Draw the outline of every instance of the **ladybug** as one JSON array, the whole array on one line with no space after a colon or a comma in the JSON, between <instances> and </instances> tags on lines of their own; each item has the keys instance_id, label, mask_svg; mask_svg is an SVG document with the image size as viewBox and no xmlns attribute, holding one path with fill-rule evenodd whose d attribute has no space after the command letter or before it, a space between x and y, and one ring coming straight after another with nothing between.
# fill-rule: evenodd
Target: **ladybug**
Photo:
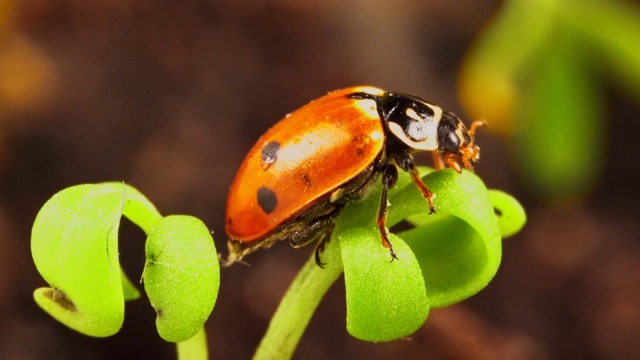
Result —
<instances>
[{"instance_id":1,"label":"ladybug","mask_svg":"<svg viewBox=\"0 0 640 360\"><path fill-rule=\"evenodd\" d=\"M237 261L258 248L268 248L279 240L287 240L295 249L319 239L315 254L317 263L321 266L319 253L329 238L337 217L347 203L365 198L372 190L377 181L382 181L382 191L377 218L377 222L383 246L389 249L392 259L398 258L387 236L386 222L388 189L393 187L398 177L398 167L410 174L411 178L427 200L431 214L436 211L433 202L434 195L422 181L416 168L413 154L419 151L432 151L436 170L450 166L460 174L463 168L471 169L479 157L479 148L474 141L475 130L485 122L476 120L468 131L459 117L415 96L397 92L387 92L379 88L360 86L331 92L288 115L265 133L252 148L242 164L231 186L227 204L226 231L229 237L227 265Z\"/></svg>"}]
</instances>

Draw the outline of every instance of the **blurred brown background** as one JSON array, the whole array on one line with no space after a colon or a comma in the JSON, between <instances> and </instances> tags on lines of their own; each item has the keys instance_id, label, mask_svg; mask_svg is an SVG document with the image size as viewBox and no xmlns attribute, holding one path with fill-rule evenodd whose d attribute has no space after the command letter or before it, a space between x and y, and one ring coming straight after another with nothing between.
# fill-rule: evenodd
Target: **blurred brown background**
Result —
<instances>
[{"instance_id":1,"label":"blurred brown background","mask_svg":"<svg viewBox=\"0 0 640 360\"><path fill-rule=\"evenodd\" d=\"M30 227L40 206L57 191L75 184L113 180L128 182L146 194L164 214L186 213L199 217L213 229L218 250L226 252L224 222L226 194L238 165L259 135L284 115L331 90L361 84L412 93L439 104L470 121L456 96L456 78L463 56L484 25L500 6L500 1L353 1L241 0L164 2L145 0L28 0L0 2L0 359L175 358L175 348L155 334L154 313L146 298L127 304L124 328L114 338L96 339L82 336L60 325L37 307L31 295L34 288L45 285L32 263L29 250ZM495 279L481 294L450 308L432 311L426 324L409 339L378 345L350 338L345 329L344 289L339 281L320 305L294 357L303 359L366 358L554 359L559 358L625 359L640 358L640 267L638 170L640 165L635 146L640 129L639 110L614 87L608 93L609 132L601 140L609 143L605 173L592 194L581 203L547 204L524 190L523 179L514 175L504 140L481 130L482 161L476 170L489 187L502 189L516 196L526 207L530 219L523 232L504 242L504 261ZM283 243L249 257L252 267L238 266L222 269L220 296L207 326L211 359L248 359L254 351L282 294L314 247L295 251ZM126 223L119 240L123 263L131 278L138 278L144 264L144 235Z\"/></svg>"}]
</instances>

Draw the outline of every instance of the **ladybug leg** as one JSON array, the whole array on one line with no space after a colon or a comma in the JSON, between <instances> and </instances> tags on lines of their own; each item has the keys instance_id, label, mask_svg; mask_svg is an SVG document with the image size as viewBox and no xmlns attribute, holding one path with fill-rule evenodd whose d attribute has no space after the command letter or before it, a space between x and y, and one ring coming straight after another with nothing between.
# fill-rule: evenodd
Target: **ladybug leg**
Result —
<instances>
[{"instance_id":1,"label":"ladybug leg","mask_svg":"<svg viewBox=\"0 0 640 360\"><path fill-rule=\"evenodd\" d=\"M434 205L433 200L435 198L435 194L427 188L427 186L423 183L418 170L414 167L409 171L411 178L415 184L421 192L428 203L430 210L429 214L437 213Z\"/></svg>"},{"instance_id":2,"label":"ladybug leg","mask_svg":"<svg viewBox=\"0 0 640 360\"><path fill-rule=\"evenodd\" d=\"M459 163L458 162L458 154L454 153L449 153L445 154L445 160L446 164L457 172L461 174L462 170ZM465 164L465 167L469 168L468 164Z\"/></svg>"},{"instance_id":3,"label":"ladybug leg","mask_svg":"<svg viewBox=\"0 0 640 360\"><path fill-rule=\"evenodd\" d=\"M316 219L307 224L302 230L292 233L289 238L290 245L295 248L299 248L318 238L318 234L323 234L328 231L331 230L334 224L335 218L339 213L342 208L339 208L326 215Z\"/></svg>"},{"instance_id":4,"label":"ladybug leg","mask_svg":"<svg viewBox=\"0 0 640 360\"><path fill-rule=\"evenodd\" d=\"M318 242L314 251L315 263L316 261L317 266L324 269L325 265L325 264L321 259L320 254L325 251L324 250L327 244L330 242L331 238L331 232L327 232Z\"/></svg>"},{"instance_id":5,"label":"ladybug leg","mask_svg":"<svg viewBox=\"0 0 640 360\"><path fill-rule=\"evenodd\" d=\"M315 250L315 257L316 263L319 267L324 268L324 264L320 260L320 254L331 238L331 232L335 224L335 219L340 213L344 205L337 205L332 211L309 222L302 230L292 233L289 237L290 245L295 248L299 248L319 238L319 242Z\"/></svg>"},{"instance_id":6,"label":"ladybug leg","mask_svg":"<svg viewBox=\"0 0 640 360\"><path fill-rule=\"evenodd\" d=\"M434 169L437 170L441 170L445 168L446 166L441 154L439 152L435 151L432 152L433 157Z\"/></svg>"},{"instance_id":7,"label":"ladybug leg","mask_svg":"<svg viewBox=\"0 0 640 360\"><path fill-rule=\"evenodd\" d=\"M397 180L398 174L396 165L387 165L383 172L382 178L383 186L377 218L377 223L381 237L383 246L389 249L392 259L391 261L398 259L395 251L390 241L389 240L386 225L388 205L388 189L394 186Z\"/></svg>"},{"instance_id":8,"label":"ladybug leg","mask_svg":"<svg viewBox=\"0 0 640 360\"><path fill-rule=\"evenodd\" d=\"M435 198L435 194L428 189L424 183L423 183L418 171L415 166L415 162L413 156L410 152L407 151L394 154L394 159L397 164L405 171L409 172L412 180L421 192L428 203L430 210L430 214L437 212L433 203L433 198ZM445 154L445 161L447 161L447 157Z\"/></svg>"}]
</instances>

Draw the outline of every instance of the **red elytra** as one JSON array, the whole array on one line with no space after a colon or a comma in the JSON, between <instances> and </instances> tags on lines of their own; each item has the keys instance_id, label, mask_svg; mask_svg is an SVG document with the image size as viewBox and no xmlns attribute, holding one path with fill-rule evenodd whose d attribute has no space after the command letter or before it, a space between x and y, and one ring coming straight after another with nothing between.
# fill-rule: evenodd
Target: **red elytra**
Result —
<instances>
[{"instance_id":1,"label":"red elytra","mask_svg":"<svg viewBox=\"0 0 640 360\"><path fill-rule=\"evenodd\" d=\"M348 202L361 199L367 195L381 175L383 188L377 220L383 245L389 248L393 259L396 255L386 233L387 190L393 186L397 178L397 167L408 172L429 203L432 212L436 211L431 200L433 195L422 182L415 168L412 154L418 151L434 151L435 168L451 167L460 172L460 163L469 170L479 156L479 149L473 139L475 129L484 123L476 121L469 132L457 116L412 95L386 91L373 87L359 86L336 91L315 100L284 118L265 133L250 151L238 171L230 190L227 205L226 231L230 239L228 243L230 253L226 265L240 260L247 254L261 247L269 247L278 240L289 240L292 246L299 247L320 239L316 254L316 260L320 266L319 255L323 242L328 240L336 217Z\"/></svg>"}]
</instances>

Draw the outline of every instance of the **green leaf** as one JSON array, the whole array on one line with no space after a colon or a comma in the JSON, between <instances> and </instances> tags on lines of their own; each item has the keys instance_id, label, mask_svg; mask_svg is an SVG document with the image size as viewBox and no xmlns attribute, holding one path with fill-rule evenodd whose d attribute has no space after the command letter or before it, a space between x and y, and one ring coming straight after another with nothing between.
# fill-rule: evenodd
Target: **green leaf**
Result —
<instances>
[{"instance_id":1,"label":"green leaf","mask_svg":"<svg viewBox=\"0 0 640 360\"><path fill-rule=\"evenodd\" d=\"M118 260L117 236L120 218L125 201L123 194L124 185L117 193L96 185L80 185L63 190L52 197L42 208L36 217L32 231L31 247L33 259L38 270L53 289L43 288L36 290L34 297L38 305L63 324L88 335L103 337L112 335L120 329L124 316L124 303L121 272Z\"/></svg>"},{"instance_id":2,"label":"green leaf","mask_svg":"<svg viewBox=\"0 0 640 360\"><path fill-rule=\"evenodd\" d=\"M430 218L427 224L398 234L411 247L421 267L430 307L435 308L452 304L470 297L486 286L496 273L501 259L501 238L497 219L486 188L480 179L468 170L459 174L450 169L434 172L423 177L423 180L436 195L434 201L438 214L426 215ZM409 184L389 199L391 203L388 221L390 225L417 213L428 211L427 203L415 186Z\"/></svg>"},{"instance_id":3,"label":"green leaf","mask_svg":"<svg viewBox=\"0 0 640 360\"><path fill-rule=\"evenodd\" d=\"M370 341L385 341L408 336L424 323L430 307L442 307L465 299L481 290L495 275L501 259L501 246L500 231L493 207L486 188L480 179L467 170L460 174L449 169L427 174L423 179L436 196L434 201L439 213L429 216L428 224L390 237L400 260L392 262L388 250L382 247L380 238L375 222L380 192L373 194L365 201L348 204L338 220L332 241L338 240L342 250L347 298L347 330L355 337ZM428 211L428 205L419 190L408 179L406 174L401 174L397 190L390 192L390 201L388 225L392 225L409 216Z\"/></svg>"},{"instance_id":4,"label":"green leaf","mask_svg":"<svg viewBox=\"0 0 640 360\"><path fill-rule=\"evenodd\" d=\"M123 213L130 214L135 223L151 224L161 217L150 202L135 189L122 183L104 183L95 185L89 184L70 187L54 195L42 208L35 219L32 231L31 248L35 265L40 273L52 288L39 288L34 293L34 298L38 305L59 321L73 329L88 335L102 337L113 335L122 327L124 316L124 300L139 298L139 293L122 271L119 264L117 239L120 219Z\"/></svg>"},{"instance_id":5,"label":"green leaf","mask_svg":"<svg viewBox=\"0 0 640 360\"><path fill-rule=\"evenodd\" d=\"M104 189L109 189L115 193L119 193L126 197L126 203L123 209L123 215L143 230L145 234L149 235L153 227L162 217L162 216L151 202L141 193L137 189L119 182L108 182L97 185Z\"/></svg>"},{"instance_id":6,"label":"green leaf","mask_svg":"<svg viewBox=\"0 0 640 360\"><path fill-rule=\"evenodd\" d=\"M139 298L139 292L119 267L117 239L120 218L123 214L149 234L147 245L147 265L145 269L145 287L158 314L157 324L159 333L165 340L178 342L179 358L202 359L207 357L206 342L203 325L214 305L219 285L219 267L212 237L205 225L196 218L185 216L173 216L162 218L151 202L135 189L121 183L105 183L96 185L80 185L66 189L53 196L41 209L34 223L31 244L34 261L39 271L52 288L39 288L33 293L37 304L59 321L73 329L88 335L102 337L116 333L122 325L124 317L124 300Z\"/></svg>"},{"instance_id":7,"label":"green leaf","mask_svg":"<svg viewBox=\"0 0 640 360\"><path fill-rule=\"evenodd\" d=\"M146 244L146 253L147 261L144 272L144 286L152 305L157 312L156 326L161 337L167 341L178 342L187 340L198 333L214 307L219 287L219 264L213 239L207 227L194 216L168 216L157 222Z\"/></svg>"},{"instance_id":8,"label":"green leaf","mask_svg":"<svg viewBox=\"0 0 640 360\"><path fill-rule=\"evenodd\" d=\"M502 237L505 238L509 237L520 231L526 222L526 214L524 209L520 203L512 196L499 190L489 190L489 195L497 217Z\"/></svg>"},{"instance_id":9,"label":"green leaf","mask_svg":"<svg viewBox=\"0 0 640 360\"><path fill-rule=\"evenodd\" d=\"M380 188L363 201L350 203L343 211L337 221L332 238L322 254L325 269L319 268L311 257L296 278L280 304L253 359L287 359L292 357L295 347L322 297L344 268L347 299L347 329L355 337L370 341L386 341L401 338L411 334L423 324L431 306L442 306L465 298L480 290L494 275L500 262L501 252L500 230L488 192L478 177L468 171L458 174L451 170L443 170L423 177L431 189L437 192L436 203L440 214L428 216L427 226L420 226L420 230L429 229L441 238L408 235L412 244L410 249L401 238L390 233L390 238L400 259L392 262L389 250L383 247L375 222L379 203ZM406 173L401 173L395 188L389 192L391 202L389 224L394 224L413 214L428 211L426 202ZM497 202L506 213L511 213L518 202L502 201ZM421 173L430 173L431 169L421 168ZM433 270L433 274L422 275Z\"/></svg>"},{"instance_id":10,"label":"green leaf","mask_svg":"<svg viewBox=\"0 0 640 360\"><path fill-rule=\"evenodd\" d=\"M366 341L387 341L407 336L416 331L426 320L429 310L424 283L419 265L408 246L394 235L390 233L390 239L400 260L392 262L389 250L383 247L381 241L375 222L380 194L378 190L365 201L355 202L346 207L338 220L332 239L340 244L342 259L344 265L347 311L347 329L352 336Z\"/></svg>"}]
</instances>

